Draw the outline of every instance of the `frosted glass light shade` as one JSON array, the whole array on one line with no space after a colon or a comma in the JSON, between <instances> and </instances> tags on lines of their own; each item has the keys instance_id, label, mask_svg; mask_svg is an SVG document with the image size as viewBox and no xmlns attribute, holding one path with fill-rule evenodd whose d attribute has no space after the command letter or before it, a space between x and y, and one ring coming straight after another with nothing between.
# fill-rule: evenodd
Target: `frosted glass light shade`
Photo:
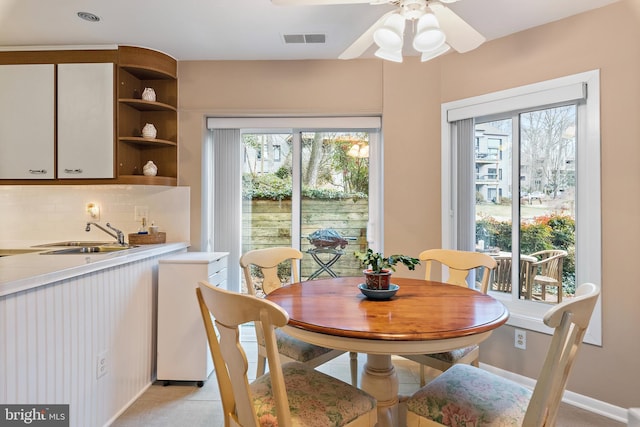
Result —
<instances>
[{"instance_id":1,"label":"frosted glass light shade","mask_svg":"<svg viewBox=\"0 0 640 427\"><path fill-rule=\"evenodd\" d=\"M450 50L450 46L446 43L444 44L438 48L431 51L423 52L421 56L421 62L425 62L445 53Z\"/></svg>"},{"instance_id":2,"label":"frosted glass light shade","mask_svg":"<svg viewBox=\"0 0 640 427\"><path fill-rule=\"evenodd\" d=\"M445 42L445 34L440 30L438 21L433 13L426 13L418 20L416 33L414 37L413 44L414 49L420 52L425 52L434 50L442 46Z\"/></svg>"},{"instance_id":3,"label":"frosted glass light shade","mask_svg":"<svg viewBox=\"0 0 640 427\"><path fill-rule=\"evenodd\" d=\"M386 50L382 48L380 48L375 52L375 56L376 56L382 59L400 63L403 62L402 53L401 55L401 50Z\"/></svg>"},{"instance_id":4,"label":"frosted glass light shade","mask_svg":"<svg viewBox=\"0 0 640 427\"><path fill-rule=\"evenodd\" d=\"M402 48L405 23L405 18L396 13L392 13L385 21L384 25L375 31L373 37L375 42L380 48L391 51L400 49Z\"/></svg>"}]
</instances>

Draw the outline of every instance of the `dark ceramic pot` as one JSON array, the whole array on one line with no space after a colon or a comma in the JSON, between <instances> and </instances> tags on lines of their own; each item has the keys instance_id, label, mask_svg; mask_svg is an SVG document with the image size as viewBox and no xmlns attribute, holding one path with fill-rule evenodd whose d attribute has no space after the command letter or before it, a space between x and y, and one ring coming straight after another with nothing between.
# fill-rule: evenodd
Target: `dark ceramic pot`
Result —
<instances>
[{"instance_id":1,"label":"dark ceramic pot","mask_svg":"<svg viewBox=\"0 0 640 427\"><path fill-rule=\"evenodd\" d=\"M380 290L388 290L390 282L391 276L391 271L387 270L383 270L379 273L373 273L372 270L362 270L365 277L365 281L367 288L371 289Z\"/></svg>"}]
</instances>

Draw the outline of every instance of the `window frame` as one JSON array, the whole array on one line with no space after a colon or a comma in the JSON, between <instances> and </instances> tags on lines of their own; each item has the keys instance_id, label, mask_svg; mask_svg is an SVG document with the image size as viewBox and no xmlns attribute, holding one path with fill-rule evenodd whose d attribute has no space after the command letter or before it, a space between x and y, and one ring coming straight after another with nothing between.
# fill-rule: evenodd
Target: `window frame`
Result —
<instances>
[{"instance_id":1,"label":"window frame","mask_svg":"<svg viewBox=\"0 0 640 427\"><path fill-rule=\"evenodd\" d=\"M600 153L600 81L599 69L581 73L442 104L441 109L442 227L442 247L455 249L457 222L456 154L454 146L455 121L467 118L484 118L529 108L548 107L567 102L570 98L579 99L581 89L584 94L584 101L578 102L577 115L577 136L579 143L576 159L576 285L587 282L601 286L602 280L601 192ZM506 324L516 327L550 334L554 331L543 324L542 318L550 306L546 304L516 299L510 295L494 295L509 309L510 317ZM601 303L598 299L584 342L596 345L602 345L602 326ZM518 218L517 206L514 205L514 218Z\"/></svg>"}]
</instances>

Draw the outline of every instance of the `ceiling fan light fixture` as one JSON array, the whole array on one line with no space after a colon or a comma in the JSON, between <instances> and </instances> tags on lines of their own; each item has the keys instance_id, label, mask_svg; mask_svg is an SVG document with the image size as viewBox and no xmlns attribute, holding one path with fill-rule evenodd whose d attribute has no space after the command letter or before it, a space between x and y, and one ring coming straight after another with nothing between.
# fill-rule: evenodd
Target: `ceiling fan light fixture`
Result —
<instances>
[{"instance_id":1,"label":"ceiling fan light fixture","mask_svg":"<svg viewBox=\"0 0 640 427\"><path fill-rule=\"evenodd\" d=\"M448 44L444 43L443 45L438 48L431 51L423 52L421 56L421 62L425 62L443 54L450 50L450 46Z\"/></svg>"},{"instance_id":2,"label":"ceiling fan light fixture","mask_svg":"<svg viewBox=\"0 0 640 427\"><path fill-rule=\"evenodd\" d=\"M405 23L405 18L396 13L392 13L385 21L384 25L375 31L373 37L376 44L381 48L385 50L392 51L397 50L402 48Z\"/></svg>"},{"instance_id":3,"label":"ceiling fan light fixture","mask_svg":"<svg viewBox=\"0 0 640 427\"><path fill-rule=\"evenodd\" d=\"M427 29L415 35L413 42L413 46L417 51L422 52L427 52L435 50L442 46L446 40L444 33L439 29Z\"/></svg>"},{"instance_id":4,"label":"ceiling fan light fixture","mask_svg":"<svg viewBox=\"0 0 640 427\"><path fill-rule=\"evenodd\" d=\"M413 40L413 46L417 51L422 52L432 51L442 46L445 42L446 38L444 33L440 28L438 21L434 14L430 13L426 13L418 20L416 33Z\"/></svg>"},{"instance_id":5,"label":"ceiling fan light fixture","mask_svg":"<svg viewBox=\"0 0 640 427\"><path fill-rule=\"evenodd\" d=\"M380 47L374 54L375 56L385 60L401 63L403 60L402 53L400 49L396 50L386 50Z\"/></svg>"}]
</instances>

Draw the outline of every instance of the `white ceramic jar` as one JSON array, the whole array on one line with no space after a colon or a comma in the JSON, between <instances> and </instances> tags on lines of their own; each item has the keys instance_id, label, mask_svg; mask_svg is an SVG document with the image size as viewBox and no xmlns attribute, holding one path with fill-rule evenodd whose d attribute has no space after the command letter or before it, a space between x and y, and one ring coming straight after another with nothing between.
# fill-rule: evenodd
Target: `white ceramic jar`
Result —
<instances>
[{"instance_id":1,"label":"white ceramic jar","mask_svg":"<svg viewBox=\"0 0 640 427\"><path fill-rule=\"evenodd\" d=\"M157 174L157 166L150 159L143 167L143 174L146 176L156 176Z\"/></svg>"},{"instance_id":2,"label":"white ceramic jar","mask_svg":"<svg viewBox=\"0 0 640 427\"><path fill-rule=\"evenodd\" d=\"M155 102L156 100L156 94L153 88L148 87L143 90L142 97L142 99L146 101L151 101Z\"/></svg>"},{"instance_id":3,"label":"white ceramic jar","mask_svg":"<svg viewBox=\"0 0 640 427\"><path fill-rule=\"evenodd\" d=\"M157 135L157 131L154 125L149 123L146 123L142 130L142 134L143 138L151 139L155 139Z\"/></svg>"}]
</instances>

